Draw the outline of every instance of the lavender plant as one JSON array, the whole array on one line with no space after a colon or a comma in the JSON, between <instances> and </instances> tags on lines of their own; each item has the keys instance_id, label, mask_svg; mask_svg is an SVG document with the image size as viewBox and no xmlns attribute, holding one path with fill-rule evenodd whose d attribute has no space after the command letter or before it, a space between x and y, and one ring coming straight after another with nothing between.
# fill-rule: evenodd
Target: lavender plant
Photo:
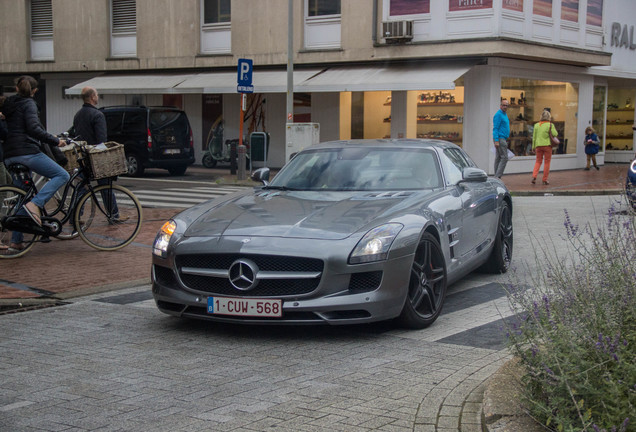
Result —
<instances>
[{"instance_id":1,"label":"lavender plant","mask_svg":"<svg viewBox=\"0 0 636 432\"><path fill-rule=\"evenodd\" d=\"M560 238L568 244L568 254L557 253L554 243L535 253L543 271L532 278L531 289L509 289L511 305L521 311L509 332L509 348L520 360L526 371L523 379L525 404L533 416L551 429L559 431L636 431L636 317L636 227L634 214L619 213L612 206L603 222L589 223L582 227L575 225L565 210L565 233Z\"/></svg>"}]
</instances>

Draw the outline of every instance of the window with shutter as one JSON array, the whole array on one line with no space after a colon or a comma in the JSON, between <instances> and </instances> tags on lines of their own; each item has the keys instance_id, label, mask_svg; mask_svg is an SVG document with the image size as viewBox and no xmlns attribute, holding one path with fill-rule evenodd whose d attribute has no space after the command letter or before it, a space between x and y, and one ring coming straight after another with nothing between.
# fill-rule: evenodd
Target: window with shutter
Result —
<instances>
[{"instance_id":1,"label":"window with shutter","mask_svg":"<svg viewBox=\"0 0 636 432\"><path fill-rule=\"evenodd\" d=\"M201 0L201 53L206 54L224 54L231 53L231 0Z\"/></svg>"},{"instance_id":2,"label":"window with shutter","mask_svg":"<svg viewBox=\"0 0 636 432\"><path fill-rule=\"evenodd\" d=\"M127 57L136 56L136 0L111 0L111 55L114 57Z\"/></svg>"},{"instance_id":3,"label":"window with shutter","mask_svg":"<svg viewBox=\"0 0 636 432\"><path fill-rule=\"evenodd\" d=\"M304 26L304 40L306 49L332 49L341 47L341 0L304 0L304 6L305 10L304 15L305 19Z\"/></svg>"},{"instance_id":4,"label":"window with shutter","mask_svg":"<svg viewBox=\"0 0 636 432\"><path fill-rule=\"evenodd\" d=\"M52 0L31 0L30 5L30 36L31 60L54 60L53 45L53 31L52 4Z\"/></svg>"}]
</instances>

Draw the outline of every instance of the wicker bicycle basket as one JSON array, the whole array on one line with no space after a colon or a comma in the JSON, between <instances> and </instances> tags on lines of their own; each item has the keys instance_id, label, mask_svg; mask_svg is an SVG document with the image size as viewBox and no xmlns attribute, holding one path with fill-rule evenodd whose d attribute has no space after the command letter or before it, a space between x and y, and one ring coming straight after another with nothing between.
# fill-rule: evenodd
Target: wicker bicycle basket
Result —
<instances>
[{"instance_id":1,"label":"wicker bicycle basket","mask_svg":"<svg viewBox=\"0 0 636 432\"><path fill-rule=\"evenodd\" d=\"M68 161L64 168L66 171L71 172L75 170L73 169L79 168L78 157L78 150L76 150L75 144L69 144L60 148L60 149L64 154ZM78 144L85 144L85 142L78 142Z\"/></svg>"},{"instance_id":2,"label":"wicker bicycle basket","mask_svg":"<svg viewBox=\"0 0 636 432\"><path fill-rule=\"evenodd\" d=\"M99 179L117 176L126 173L127 171L124 149L124 145L111 141L105 143L106 149L91 148L88 153L93 179Z\"/></svg>"}]
</instances>

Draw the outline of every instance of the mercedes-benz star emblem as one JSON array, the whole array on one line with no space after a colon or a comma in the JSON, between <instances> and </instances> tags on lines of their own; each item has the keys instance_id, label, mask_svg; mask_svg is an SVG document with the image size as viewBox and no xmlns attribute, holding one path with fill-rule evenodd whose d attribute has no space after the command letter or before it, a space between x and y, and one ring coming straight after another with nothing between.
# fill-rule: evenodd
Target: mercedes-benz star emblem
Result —
<instances>
[{"instance_id":1,"label":"mercedes-benz star emblem","mask_svg":"<svg viewBox=\"0 0 636 432\"><path fill-rule=\"evenodd\" d=\"M233 287L242 291L248 291L255 288L258 284L257 273L258 275L258 266L253 261L246 259L238 259L232 263L229 269L229 280Z\"/></svg>"}]
</instances>

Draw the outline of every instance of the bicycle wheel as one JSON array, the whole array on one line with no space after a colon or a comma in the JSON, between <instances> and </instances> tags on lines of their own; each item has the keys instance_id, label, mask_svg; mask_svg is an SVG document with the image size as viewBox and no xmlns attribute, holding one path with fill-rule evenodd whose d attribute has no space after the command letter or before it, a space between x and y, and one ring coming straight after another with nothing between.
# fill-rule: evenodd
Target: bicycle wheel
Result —
<instances>
[{"instance_id":1,"label":"bicycle wheel","mask_svg":"<svg viewBox=\"0 0 636 432\"><path fill-rule=\"evenodd\" d=\"M0 258L17 258L27 253L39 239L39 235L25 233L15 232L0 226L0 253ZM18 188L11 186L2 186L0 189L0 225L2 220L6 216L10 216L14 215L23 203L23 198L26 194L26 192ZM9 247L13 243L21 244L20 248Z\"/></svg>"},{"instance_id":2,"label":"bicycle wheel","mask_svg":"<svg viewBox=\"0 0 636 432\"><path fill-rule=\"evenodd\" d=\"M119 185L102 185L85 194L80 200L75 212L74 221L80 236L86 243L98 250L117 250L131 243L140 231L142 218L141 204L131 191Z\"/></svg>"},{"instance_id":3,"label":"bicycle wheel","mask_svg":"<svg viewBox=\"0 0 636 432\"><path fill-rule=\"evenodd\" d=\"M54 195L45 205L45 210L48 215L53 215L60 220L66 218L73 209L71 206L72 196L73 189L69 189L68 193L65 200L63 200L66 183L59 188ZM68 222L62 226L62 231L55 237L61 240L67 240L72 239L78 236L78 232L73 223L73 217L70 215ZM75 178L73 182L77 185L80 181L80 178ZM59 210L56 214L55 212L59 206Z\"/></svg>"}]
</instances>

